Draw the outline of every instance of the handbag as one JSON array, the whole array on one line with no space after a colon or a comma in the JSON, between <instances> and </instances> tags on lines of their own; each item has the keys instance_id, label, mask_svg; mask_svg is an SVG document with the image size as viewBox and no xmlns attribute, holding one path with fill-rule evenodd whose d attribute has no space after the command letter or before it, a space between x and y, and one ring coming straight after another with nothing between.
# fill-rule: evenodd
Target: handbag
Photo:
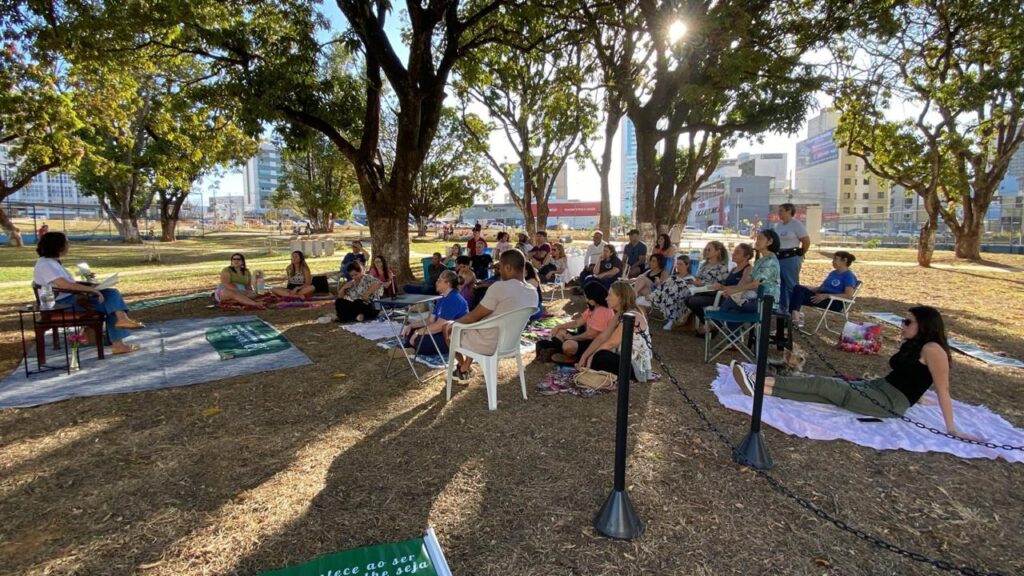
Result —
<instances>
[{"instance_id":1,"label":"handbag","mask_svg":"<svg viewBox=\"0 0 1024 576\"><path fill-rule=\"evenodd\" d=\"M846 321L836 347L844 351L862 354L877 354L881 351L882 339L882 326L876 323L864 322Z\"/></svg>"},{"instance_id":2,"label":"handbag","mask_svg":"<svg viewBox=\"0 0 1024 576\"><path fill-rule=\"evenodd\" d=\"M579 387L594 390L610 390L616 388L617 376L613 374L584 367L579 370L573 379L574 384Z\"/></svg>"}]
</instances>

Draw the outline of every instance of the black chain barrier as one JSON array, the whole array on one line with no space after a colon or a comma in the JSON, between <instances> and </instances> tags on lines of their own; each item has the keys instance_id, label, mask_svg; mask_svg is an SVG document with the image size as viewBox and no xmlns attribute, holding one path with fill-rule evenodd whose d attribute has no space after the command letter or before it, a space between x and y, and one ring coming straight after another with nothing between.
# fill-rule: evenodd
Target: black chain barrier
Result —
<instances>
[{"instance_id":1,"label":"black chain barrier","mask_svg":"<svg viewBox=\"0 0 1024 576\"><path fill-rule=\"evenodd\" d=\"M921 553L906 549L856 527L841 519L834 516L822 508L800 495L767 472L754 467L743 454L738 451L727 435L717 428L704 410L687 392L671 371L653 345L649 335L645 332L641 332L659 365L690 407L703 422L706 428L717 436L720 441L728 447L734 458L740 463L768 482L773 488L819 518L833 524L836 528L853 535L877 547L914 561L928 564L938 569L970 576L1006 576L1005 574L958 564L942 559L933 558Z\"/></svg>"},{"instance_id":2,"label":"black chain barrier","mask_svg":"<svg viewBox=\"0 0 1024 576\"><path fill-rule=\"evenodd\" d=\"M968 444L981 446L992 449L1011 451L1024 451L1024 446L1015 446L1007 444L999 444L962 437L947 431L941 430L898 413L878 401L863 390L861 386L864 380L848 380L851 388L880 408L891 414L891 415L928 432ZM806 345L826 367L836 375L842 377L842 373L826 358L809 337L804 339Z\"/></svg>"}]
</instances>

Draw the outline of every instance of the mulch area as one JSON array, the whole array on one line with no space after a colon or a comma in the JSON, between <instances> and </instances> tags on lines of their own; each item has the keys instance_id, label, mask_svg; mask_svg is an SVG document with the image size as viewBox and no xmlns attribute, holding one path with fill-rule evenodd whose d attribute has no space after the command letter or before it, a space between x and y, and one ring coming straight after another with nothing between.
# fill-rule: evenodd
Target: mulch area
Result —
<instances>
[{"instance_id":1,"label":"mulch area","mask_svg":"<svg viewBox=\"0 0 1024 576\"><path fill-rule=\"evenodd\" d=\"M279 328L316 363L312 366L146 393L77 399L35 408L0 412L0 574L251 574L340 549L413 537L429 524L435 528L455 574L796 574L935 574L932 568L877 549L804 512L750 471L740 468L684 402L668 378L632 386L628 486L647 533L634 542L618 542L596 536L591 521L611 487L616 394L539 396L532 389L552 367L527 360L528 401L521 400L513 362L502 363L498 411L487 412L482 378L454 387L452 401L445 403L443 377L417 384L408 372L386 380L380 377L388 358L382 350L332 324L316 324L317 310L287 309L257 313ZM765 429L765 438L777 465L772 474L816 504L863 529L925 554L1008 574L1023 573L1024 515L1024 467L999 461L963 460L944 454L875 451L844 442L806 441ZM653 341L676 377L730 438L739 442L748 426L744 416L720 407L708 387L715 371L701 362L702 342L683 332L664 333L656 327ZM956 356L956 397L985 404L1024 427L1022 374ZM231 314L196 300L138 312L140 321ZM887 341L881 357L864 357L826 350L830 360L855 372L880 372L895 343ZM5 317L0 348L0 370L11 370L19 353L16 320ZM1000 348L1024 358L1024 344L999 337ZM878 299L870 308L901 310ZM809 371L822 371L811 359Z\"/></svg>"}]
</instances>

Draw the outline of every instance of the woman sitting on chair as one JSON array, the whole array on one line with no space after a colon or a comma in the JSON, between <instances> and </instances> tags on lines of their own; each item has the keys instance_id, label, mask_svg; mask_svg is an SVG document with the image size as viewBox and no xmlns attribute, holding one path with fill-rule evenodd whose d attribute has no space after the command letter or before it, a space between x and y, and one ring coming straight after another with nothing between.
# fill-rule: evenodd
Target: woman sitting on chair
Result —
<instances>
[{"instance_id":1,"label":"woman sitting on chair","mask_svg":"<svg viewBox=\"0 0 1024 576\"><path fill-rule=\"evenodd\" d=\"M658 254L651 254L648 258L648 267L641 275L629 281L634 288L637 295L637 304L643 307L651 305L648 299L654 289L658 288L670 277L670 273L665 267L667 261L665 256Z\"/></svg>"},{"instance_id":2,"label":"woman sitting on chair","mask_svg":"<svg viewBox=\"0 0 1024 576\"><path fill-rule=\"evenodd\" d=\"M231 254L230 265L221 270L219 283L214 292L214 299L220 304L232 302L259 309L265 309L265 305L253 299L256 294L253 288L251 272L247 269L244 255L240 253Z\"/></svg>"},{"instance_id":3,"label":"woman sitting on chair","mask_svg":"<svg viewBox=\"0 0 1024 576\"><path fill-rule=\"evenodd\" d=\"M364 273L362 264L358 261L351 261L346 270L351 279L342 284L338 290L339 297L335 301L335 305L338 322L345 322L371 320L377 317L379 311L372 305L372 300L379 295L383 287L380 281L368 274Z\"/></svg>"},{"instance_id":4,"label":"woman sitting on chair","mask_svg":"<svg viewBox=\"0 0 1024 576\"><path fill-rule=\"evenodd\" d=\"M556 243L552 245L552 252L547 261L549 266L553 266L553 268L549 268L547 272L541 274L543 282L549 283L554 282L557 275L565 276L567 265L567 257L565 253L565 249L563 243Z\"/></svg>"},{"instance_id":5,"label":"woman sitting on chair","mask_svg":"<svg viewBox=\"0 0 1024 576\"><path fill-rule=\"evenodd\" d=\"M759 257L752 267L749 276L742 279L738 285L727 287L722 291L723 295L720 308L725 312L752 312L757 310L757 290L759 286L763 288L764 295L773 297L773 302L778 303L780 287L780 269L779 262L775 254L779 249L780 242L778 234L774 230L768 229L762 229L756 237L754 248Z\"/></svg>"},{"instance_id":6,"label":"woman sitting on chair","mask_svg":"<svg viewBox=\"0 0 1024 576\"><path fill-rule=\"evenodd\" d=\"M33 284L39 287L47 286L57 291L56 297L57 303L70 305L75 312L90 311L73 297L76 293L87 295L89 303L94 311L105 316L107 333L111 341L113 354L123 354L138 350L139 346L124 343L123 339L129 335L129 330L144 327L144 325L130 318L127 313L128 308L118 290L111 288L99 290L92 285L76 282L63 266L60 260L69 251L69 243L66 236L60 232L47 232L40 237L36 249L39 256L33 269Z\"/></svg>"},{"instance_id":7,"label":"woman sitting on chair","mask_svg":"<svg viewBox=\"0 0 1024 576\"><path fill-rule=\"evenodd\" d=\"M755 253L753 247L747 243L740 243L733 249L732 260L736 265L732 272L728 273L723 280L706 284L711 290L692 295L686 298L685 304L689 311L698 318L699 324L695 334L699 337L703 337L704 309L714 304L718 293L728 287L735 286L750 275L750 261ZM705 263L719 256L714 256L705 248ZM725 269L724 262L721 270Z\"/></svg>"},{"instance_id":8,"label":"woman sitting on chair","mask_svg":"<svg viewBox=\"0 0 1024 576\"><path fill-rule=\"evenodd\" d=\"M304 258L304 252L297 250L291 253L291 262L286 269L287 287L275 287L270 290L275 295L281 297L295 297L306 298L312 295L315 291L312 281L312 274L310 269Z\"/></svg>"},{"instance_id":9,"label":"woman sitting on chair","mask_svg":"<svg viewBox=\"0 0 1024 576\"><path fill-rule=\"evenodd\" d=\"M445 327L468 313L468 303L457 290L458 280L455 272L446 270L440 274L435 286L438 293L442 297L433 303L433 312L428 320L417 323L411 323L403 328L401 334L404 340L405 348L412 354L446 356L449 350L449 343L446 339Z\"/></svg>"},{"instance_id":10,"label":"woman sitting on chair","mask_svg":"<svg viewBox=\"0 0 1024 576\"><path fill-rule=\"evenodd\" d=\"M909 313L902 323L902 336L904 340L898 351L889 360L891 371L885 377L866 380L856 385L860 392L851 389L851 384L840 379L820 376L792 377L765 377L764 394L799 401L832 404L853 412L879 418L901 417L911 406L919 402L926 391L934 386L947 432L971 440L979 439L960 430L955 426L949 380L951 361L943 320L937 309L927 306L909 308ZM752 395L756 378L739 364L732 362L732 375L745 394Z\"/></svg>"},{"instance_id":11,"label":"woman sitting on chair","mask_svg":"<svg viewBox=\"0 0 1024 576\"><path fill-rule=\"evenodd\" d=\"M834 254L832 262L833 269L818 288L812 288L802 285L798 285L794 287L789 300L789 310L793 324L799 326L803 325L803 314L799 309L804 305L809 305L821 308L829 307L829 296L834 295L841 295L847 298L852 297L856 289L857 278L849 268L855 260L855 256L846 251L838 251ZM832 301L831 310L842 310L843 303L838 301Z\"/></svg>"}]
</instances>

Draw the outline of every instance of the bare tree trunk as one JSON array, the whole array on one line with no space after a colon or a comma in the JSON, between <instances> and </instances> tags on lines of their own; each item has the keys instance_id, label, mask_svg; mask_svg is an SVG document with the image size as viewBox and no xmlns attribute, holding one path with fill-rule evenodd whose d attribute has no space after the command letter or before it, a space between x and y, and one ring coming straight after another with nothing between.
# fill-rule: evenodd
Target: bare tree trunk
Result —
<instances>
[{"instance_id":1,"label":"bare tree trunk","mask_svg":"<svg viewBox=\"0 0 1024 576\"><path fill-rule=\"evenodd\" d=\"M531 237L535 232L547 230L547 220L549 212L548 204L546 200L542 201L538 200L537 211L535 219L535 227L534 232L531 232Z\"/></svg>"},{"instance_id":2,"label":"bare tree trunk","mask_svg":"<svg viewBox=\"0 0 1024 576\"><path fill-rule=\"evenodd\" d=\"M174 242L176 239L176 227L179 221L181 208L187 196L187 193L177 192L170 195L160 194L160 200L161 242Z\"/></svg>"},{"instance_id":3,"label":"bare tree trunk","mask_svg":"<svg viewBox=\"0 0 1024 576\"><path fill-rule=\"evenodd\" d=\"M7 232L8 238L8 245L14 247L23 247L23 241L20 230L13 222L10 218L9 215L0 208L0 226Z\"/></svg>"},{"instance_id":4,"label":"bare tree trunk","mask_svg":"<svg viewBox=\"0 0 1024 576\"><path fill-rule=\"evenodd\" d=\"M939 210L939 203L937 195L934 191L930 194L922 195L927 216L927 220L920 230L918 241L918 247L917 260L920 267L930 267L932 261L934 250L934 236L937 225Z\"/></svg>"},{"instance_id":5,"label":"bare tree trunk","mask_svg":"<svg viewBox=\"0 0 1024 576\"><path fill-rule=\"evenodd\" d=\"M600 199L601 203L598 227L603 233L605 238L610 238L611 219L610 206L610 186L609 177L612 160L613 148L613 140L624 113L621 108L610 104L610 100L605 100L609 103L604 133L604 142L600 164L596 166L600 177L601 195Z\"/></svg>"},{"instance_id":6,"label":"bare tree trunk","mask_svg":"<svg viewBox=\"0 0 1024 576\"><path fill-rule=\"evenodd\" d=\"M417 227L417 237L421 238L426 236L427 232L426 219L422 217L416 217Z\"/></svg>"},{"instance_id":7,"label":"bare tree trunk","mask_svg":"<svg viewBox=\"0 0 1024 576\"><path fill-rule=\"evenodd\" d=\"M963 221L954 239L954 253L959 258L974 260L981 260L980 247L982 234L984 226L984 211L969 205L973 199L965 199Z\"/></svg>"}]
</instances>

